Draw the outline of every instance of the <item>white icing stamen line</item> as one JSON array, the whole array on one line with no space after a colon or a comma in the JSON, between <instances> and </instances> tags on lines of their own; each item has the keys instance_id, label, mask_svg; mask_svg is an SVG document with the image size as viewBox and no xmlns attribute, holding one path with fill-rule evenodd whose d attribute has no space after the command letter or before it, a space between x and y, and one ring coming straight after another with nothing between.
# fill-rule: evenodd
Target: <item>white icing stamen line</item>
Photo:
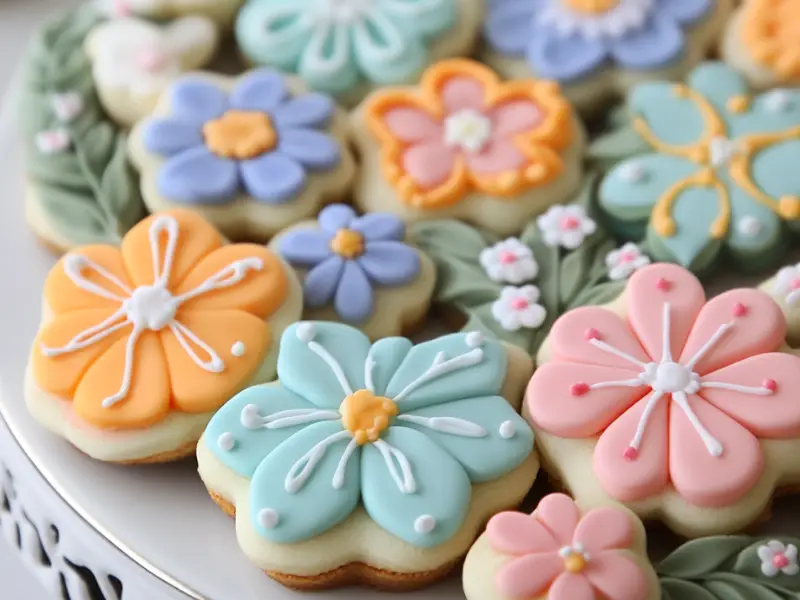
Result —
<instances>
[{"instance_id":1,"label":"white icing stamen line","mask_svg":"<svg viewBox=\"0 0 800 600\"><path fill-rule=\"evenodd\" d=\"M662 355L661 362L672 362L671 343L671 315L670 313L671 309L670 305L667 301L663 306L662 325Z\"/></svg>"},{"instance_id":2,"label":"white icing stamen line","mask_svg":"<svg viewBox=\"0 0 800 600\"><path fill-rule=\"evenodd\" d=\"M121 317L125 316L125 311L121 309L100 323L80 332L75 336L64 346L59 348L41 347L42 354L49 357L54 357L71 352L84 349L106 338L121 329L132 324L127 318L123 321L117 322Z\"/></svg>"},{"instance_id":3,"label":"white icing stamen line","mask_svg":"<svg viewBox=\"0 0 800 600\"><path fill-rule=\"evenodd\" d=\"M405 455L398 449L393 447L383 440L379 439L373 443L375 448L379 450L383 457L390 474L401 492L407 494L412 494L416 492L416 482L413 476L410 463ZM394 458L400 467L399 473Z\"/></svg>"},{"instance_id":4,"label":"white icing stamen line","mask_svg":"<svg viewBox=\"0 0 800 600\"><path fill-rule=\"evenodd\" d=\"M339 383L345 395L348 396L355 394L346 376L342 367L334 357L320 344L314 340L314 333L313 325L309 324L300 324L297 329L299 339L307 344L308 348L323 360L331 370Z\"/></svg>"},{"instance_id":5,"label":"white icing stamen line","mask_svg":"<svg viewBox=\"0 0 800 600\"><path fill-rule=\"evenodd\" d=\"M373 355L374 345L369 351L365 361L365 383L366 389L375 394L375 389L373 377L373 372L376 365L376 361L374 360Z\"/></svg>"},{"instance_id":6,"label":"white icing stamen line","mask_svg":"<svg viewBox=\"0 0 800 600\"><path fill-rule=\"evenodd\" d=\"M257 406L251 404L243 408L240 419L243 426L248 429L279 429L323 421L339 420L341 416L337 411L320 410L315 408L307 409L292 409L281 411L265 416L259 414Z\"/></svg>"},{"instance_id":7,"label":"white icing stamen line","mask_svg":"<svg viewBox=\"0 0 800 600\"><path fill-rule=\"evenodd\" d=\"M161 216L154 221L149 230L149 237L151 249L151 255L153 262L154 285L158 287L166 287L168 284L174 258L175 250L179 233L179 226L177 222L174 218L167 216ZM160 254L160 244L159 237L162 231L167 231L167 245L164 256L163 269Z\"/></svg>"},{"instance_id":8,"label":"white icing stamen line","mask_svg":"<svg viewBox=\"0 0 800 600\"><path fill-rule=\"evenodd\" d=\"M733 323L732 322L721 325L718 329L711 337L696 353L685 366L688 369L692 369L703 357L720 339L727 331L733 327Z\"/></svg>"},{"instance_id":9,"label":"white icing stamen line","mask_svg":"<svg viewBox=\"0 0 800 600\"><path fill-rule=\"evenodd\" d=\"M715 388L762 396L772 395L775 390L762 386L747 386L723 382L707 381L701 381L700 385L703 388Z\"/></svg>"},{"instance_id":10,"label":"white icing stamen line","mask_svg":"<svg viewBox=\"0 0 800 600\"><path fill-rule=\"evenodd\" d=\"M331 435L319 442L314 446L304 455L293 464L288 473L285 480L285 489L288 493L293 494L300 491L312 474L315 468L325 455L329 447L334 444L351 436L350 432L345 430Z\"/></svg>"},{"instance_id":11,"label":"white icing stamen line","mask_svg":"<svg viewBox=\"0 0 800 600\"><path fill-rule=\"evenodd\" d=\"M695 413L692 409L689 404L687 395L683 392L676 392L672 394L672 398L684 412L695 430L701 438L711 456L718 457L722 455L723 451L723 447L721 443L713 437L709 431L704 427Z\"/></svg>"},{"instance_id":12,"label":"white icing stamen line","mask_svg":"<svg viewBox=\"0 0 800 600\"><path fill-rule=\"evenodd\" d=\"M664 393L653 391L648 400L644 410L641 416L635 432L634 437L629 446L631 448L638 451L640 447L649 420L658 402L663 397Z\"/></svg>"},{"instance_id":13,"label":"white icing stamen line","mask_svg":"<svg viewBox=\"0 0 800 600\"><path fill-rule=\"evenodd\" d=\"M261 271L264 267L263 259L252 257L247 258L235 261L208 278L195 288L175 298L178 303L182 303L190 299L211 291L228 288L241 282L249 271Z\"/></svg>"},{"instance_id":14,"label":"white icing stamen line","mask_svg":"<svg viewBox=\"0 0 800 600\"><path fill-rule=\"evenodd\" d=\"M614 347L603 341L596 338L592 338L588 342L599 349L624 359L634 364L643 368L644 368L648 365L627 353Z\"/></svg>"},{"instance_id":15,"label":"white icing stamen line","mask_svg":"<svg viewBox=\"0 0 800 600\"><path fill-rule=\"evenodd\" d=\"M482 348L475 348L470 351L448 360L445 360L444 352L439 352L434 359L430 367L420 376L415 380L410 383L398 394L393 399L395 403L399 403L407 396L426 383L437 378L458 370L464 369L479 363L483 360L484 354Z\"/></svg>"},{"instance_id":16,"label":"white icing stamen line","mask_svg":"<svg viewBox=\"0 0 800 600\"><path fill-rule=\"evenodd\" d=\"M613 381L599 382L589 385L591 390L615 387L638 387L647 384L641 377L637 377L637 378Z\"/></svg>"},{"instance_id":17,"label":"white icing stamen line","mask_svg":"<svg viewBox=\"0 0 800 600\"><path fill-rule=\"evenodd\" d=\"M201 368L208 372L215 373L219 373L223 371L225 366L224 362L220 356L205 342L186 326L177 320L173 319L168 325L169 329L174 335L181 346L190 358ZM209 361L204 361L200 357L189 343L186 338L204 351L209 357Z\"/></svg>"},{"instance_id":18,"label":"white icing stamen line","mask_svg":"<svg viewBox=\"0 0 800 600\"><path fill-rule=\"evenodd\" d=\"M403 414L396 417L399 420L416 424L438 432L450 434L464 437L479 438L488 436L488 431L480 425L470 421L453 417L434 417L430 418L426 417L408 414Z\"/></svg>"},{"instance_id":19,"label":"white icing stamen line","mask_svg":"<svg viewBox=\"0 0 800 600\"><path fill-rule=\"evenodd\" d=\"M64 272L68 277L77 287L94 295L111 300L119 302L124 302L126 296L121 296L103 288L94 282L84 277L83 272L84 269L92 270L103 278L127 294L128 298L134 292L114 275L103 267L85 256L78 254L73 254L66 257L63 262Z\"/></svg>"},{"instance_id":20,"label":"white icing stamen line","mask_svg":"<svg viewBox=\"0 0 800 600\"><path fill-rule=\"evenodd\" d=\"M144 328L134 327L126 343L124 370L121 385L117 393L104 399L101 403L104 408L109 408L125 398L130 390L133 374L133 355L136 344Z\"/></svg>"},{"instance_id":21,"label":"white icing stamen line","mask_svg":"<svg viewBox=\"0 0 800 600\"><path fill-rule=\"evenodd\" d=\"M358 442L354 439L352 439L346 448L337 466L332 479L332 485L334 489L339 489L343 486L346 473L346 469L350 458L358 447Z\"/></svg>"}]
</instances>

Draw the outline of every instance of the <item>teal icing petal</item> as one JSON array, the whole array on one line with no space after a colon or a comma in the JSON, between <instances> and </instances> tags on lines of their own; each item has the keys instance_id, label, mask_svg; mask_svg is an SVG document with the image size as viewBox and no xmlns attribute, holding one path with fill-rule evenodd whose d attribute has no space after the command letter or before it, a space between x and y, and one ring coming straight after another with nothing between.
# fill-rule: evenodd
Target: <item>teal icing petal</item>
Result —
<instances>
[{"instance_id":1,"label":"teal icing petal","mask_svg":"<svg viewBox=\"0 0 800 600\"><path fill-rule=\"evenodd\" d=\"M506 400L499 396L465 399L431 406L398 416L396 420L397 424L416 429L438 444L460 463L473 483L485 482L504 476L520 465L532 452L534 440L533 431ZM471 435L461 435L431 428L430 420L426 426L425 419L452 418L466 421Z\"/></svg>"},{"instance_id":2,"label":"teal icing petal","mask_svg":"<svg viewBox=\"0 0 800 600\"><path fill-rule=\"evenodd\" d=\"M372 391L379 396L384 396L388 385L398 368L406 358L413 345L410 340L400 337L379 339L370 349L369 356L372 360L371 365L364 367L370 369L373 386Z\"/></svg>"},{"instance_id":3,"label":"teal icing petal","mask_svg":"<svg viewBox=\"0 0 800 600\"><path fill-rule=\"evenodd\" d=\"M750 167L751 177L755 186L776 200L784 196L800 196L800 144L800 140L793 139L775 143L760 150L751 160Z\"/></svg>"},{"instance_id":4,"label":"teal icing petal","mask_svg":"<svg viewBox=\"0 0 800 600\"><path fill-rule=\"evenodd\" d=\"M359 70L353 55L353 43L349 24L332 22L328 25L315 28L308 37L298 65L298 73L314 90L334 94L344 93L357 84L360 78Z\"/></svg>"},{"instance_id":5,"label":"teal icing petal","mask_svg":"<svg viewBox=\"0 0 800 600\"><path fill-rule=\"evenodd\" d=\"M401 413L436 404L473 397L498 395L506 377L508 360L506 351L501 344L493 340L484 340L480 334L475 332L451 334L413 346L387 387L386 396L395 400Z\"/></svg>"},{"instance_id":6,"label":"teal icing petal","mask_svg":"<svg viewBox=\"0 0 800 600\"><path fill-rule=\"evenodd\" d=\"M376 8L387 15L395 24L398 29L406 38L419 36L429 38L445 32L454 26L458 19L458 5L456 0L377 0Z\"/></svg>"},{"instance_id":7,"label":"teal icing petal","mask_svg":"<svg viewBox=\"0 0 800 600\"><path fill-rule=\"evenodd\" d=\"M664 82L650 82L637 85L628 95L627 107L633 116L638 116L645 120L653 134L663 143L675 145L693 144L701 140L705 131L705 121L695 102L689 98L678 96L675 92L676 84Z\"/></svg>"},{"instance_id":8,"label":"teal icing petal","mask_svg":"<svg viewBox=\"0 0 800 600\"><path fill-rule=\"evenodd\" d=\"M296 72L298 63L307 43L313 27L313 21L307 18L307 12L311 4L311 0L251 0L242 7L235 24L235 35L239 46L247 58L256 64L275 67L288 72Z\"/></svg>"},{"instance_id":9,"label":"teal icing petal","mask_svg":"<svg viewBox=\"0 0 800 600\"><path fill-rule=\"evenodd\" d=\"M310 413L318 409L310 403L291 392L279 384L265 384L248 388L232 398L213 416L204 433L204 442L218 460L228 468L245 477L251 477L262 460L283 442L308 425L308 423L271 429L256 426L260 417L272 416L283 411L296 410L304 410ZM249 428L247 422L252 423Z\"/></svg>"},{"instance_id":10,"label":"teal icing petal","mask_svg":"<svg viewBox=\"0 0 800 600\"><path fill-rule=\"evenodd\" d=\"M367 79L380 84L411 83L425 67L427 60L427 49L417 35L400 30L391 16L376 10L366 16L364 20L353 24L351 31L353 46L353 58Z\"/></svg>"},{"instance_id":11,"label":"teal icing petal","mask_svg":"<svg viewBox=\"0 0 800 600\"><path fill-rule=\"evenodd\" d=\"M318 407L337 409L346 396L365 387L365 365L371 342L360 330L340 324L308 321L293 324L284 333L281 339L277 370L279 381L289 389ZM340 368L345 381L336 376Z\"/></svg>"},{"instance_id":12,"label":"teal icing petal","mask_svg":"<svg viewBox=\"0 0 800 600\"><path fill-rule=\"evenodd\" d=\"M351 442L352 438L338 421L312 424L284 442L266 457L253 474L250 490L250 516L252 525L257 533L273 543L296 543L318 536L346 519L358 505L360 494L360 448ZM303 480L303 470L308 476ZM315 448L319 450L316 454L311 451ZM352 454L346 455L352 449Z\"/></svg>"},{"instance_id":13,"label":"teal icing petal","mask_svg":"<svg viewBox=\"0 0 800 600\"><path fill-rule=\"evenodd\" d=\"M732 135L739 137L750 134L781 133L789 129L800 126L800 91L795 89L775 89L753 97L747 110L727 116L731 126Z\"/></svg>"},{"instance_id":14,"label":"teal icing petal","mask_svg":"<svg viewBox=\"0 0 800 600\"><path fill-rule=\"evenodd\" d=\"M471 486L469 478L460 464L443 449L424 434L409 428L393 426L389 428L381 441L384 449L391 448L400 452L407 463L414 484L412 493L402 492L397 481L392 475L378 443L364 446L362 457L362 501L369 516L386 531L417 547L430 548L444 543L459 531L467 514L471 499ZM397 456L392 456L392 468L399 481L403 481L402 471Z\"/></svg>"},{"instance_id":15,"label":"teal icing petal","mask_svg":"<svg viewBox=\"0 0 800 600\"><path fill-rule=\"evenodd\" d=\"M727 243L730 251L735 257L744 259L763 258L764 254L781 244L783 236L782 222L778 215L767 206L759 202L738 186L731 182L729 189L731 204L731 221ZM781 177L791 175L787 172L781 171ZM792 173L796 179L797 174ZM799 193L800 188L795 188ZM800 145L800 141L794 143Z\"/></svg>"},{"instance_id":16,"label":"teal icing petal","mask_svg":"<svg viewBox=\"0 0 800 600\"><path fill-rule=\"evenodd\" d=\"M740 74L732 68L721 62L711 61L702 64L692 71L687 78L687 84L693 89L701 94L712 103L722 116L729 114L727 106L728 100L737 96L746 96L749 92L749 88Z\"/></svg>"}]
</instances>

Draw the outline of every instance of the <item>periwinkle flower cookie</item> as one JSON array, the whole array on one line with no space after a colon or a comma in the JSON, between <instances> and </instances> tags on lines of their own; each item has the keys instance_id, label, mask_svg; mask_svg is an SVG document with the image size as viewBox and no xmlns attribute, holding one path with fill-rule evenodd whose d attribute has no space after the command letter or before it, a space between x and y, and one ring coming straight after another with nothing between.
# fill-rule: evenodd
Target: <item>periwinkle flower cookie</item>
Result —
<instances>
[{"instance_id":1,"label":"periwinkle flower cookie","mask_svg":"<svg viewBox=\"0 0 800 600\"><path fill-rule=\"evenodd\" d=\"M316 220L298 223L279 233L270 244L296 271L304 283L304 319L341 321L359 328L373 340L399 335L422 324L428 311L436 279L436 271L433 262L406 239L406 226L397 216L387 213L375 213L359 216L348 205L336 204L323 209Z\"/></svg>"},{"instance_id":2,"label":"periwinkle flower cookie","mask_svg":"<svg viewBox=\"0 0 800 600\"><path fill-rule=\"evenodd\" d=\"M524 411L537 434L537 446L557 476L580 503L622 502L643 518L657 518L687 537L735 532L752 524L766 511L776 489L800 483L800 467L795 457L800 447L800 359L786 345L787 324L781 308L766 294L754 289L735 289L708 300L699 281L681 266L657 263L643 268L630 277L624 295L606 307L583 307L564 314L554 325L538 356L538 367L528 386Z\"/></svg>"},{"instance_id":3,"label":"periwinkle flower cookie","mask_svg":"<svg viewBox=\"0 0 800 600\"><path fill-rule=\"evenodd\" d=\"M97 245L82 246L64 256L51 270L45 282L42 321L31 351L25 384L26 403L35 419L94 459L110 462L140 463L175 460L192 453L205 425L220 406L246 386L270 380L275 375L278 339L285 328L300 317L302 292L292 272L277 256L261 246L249 244L226 245L217 230L193 212L178 210L156 214L142 221L126 235L120 247Z\"/></svg>"},{"instance_id":4,"label":"periwinkle flower cookie","mask_svg":"<svg viewBox=\"0 0 800 600\"><path fill-rule=\"evenodd\" d=\"M278 69L298 76L310 89L330 94L347 106L355 105L371 90L384 86L416 83L427 66L439 60L471 54L477 38L483 13L482 1L478 0L307 0L287 3L271 0L248 0L240 12L236 24L236 38L240 49L250 63Z\"/></svg>"},{"instance_id":5,"label":"periwinkle flower cookie","mask_svg":"<svg viewBox=\"0 0 800 600\"><path fill-rule=\"evenodd\" d=\"M141 190L146 205L152 211L189 207L201 214L232 239L266 240L284 227L315 215L321 207L346 195L356 171L347 142L346 123L340 110L329 96L303 91L297 83L274 71L263 69L248 72L235 79L213 74L184 75L166 91L153 115L139 122L131 134L130 155L141 176Z\"/></svg>"},{"instance_id":6,"label":"periwinkle flower cookie","mask_svg":"<svg viewBox=\"0 0 800 600\"><path fill-rule=\"evenodd\" d=\"M474 61L456 59L437 63L426 70L418 86L382 89L368 96L352 115L353 137L363 166L355 189L355 204L365 212L386 211L395 213L408 223L441 218L458 218L477 224L499 235L517 234L531 218L552 205L567 200L580 184L584 138L583 129L554 82L532 80L504 82L488 68Z\"/></svg>"},{"instance_id":7,"label":"periwinkle flower cookie","mask_svg":"<svg viewBox=\"0 0 800 600\"><path fill-rule=\"evenodd\" d=\"M317 589L355 583L394 590L422 587L444 576L462 558L487 519L497 512L518 505L532 484L538 468L531 430L517 412L520 394L533 365L525 353L474 333L449 335L416 345L404 338L385 338L372 344L364 334L346 325L306 321L289 326L281 339L277 384L248 388L225 405L210 422L197 449L199 472L213 499L229 514L235 514L238 544L256 566L287 587Z\"/></svg>"},{"instance_id":8,"label":"periwinkle flower cookie","mask_svg":"<svg viewBox=\"0 0 800 600\"><path fill-rule=\"evenodd\" d=\"M99 12L110 18L116 18L134 16L139 16L150 19L161 20L175 19L189 15L198 15L212 19L217 26L228 27L230 26L243 0L93 0L93 4Z\"/></svg>"},{"instance_id":9,"label":"periwinkle flower cookie","mask_svg":"<svg viewBox=\"0 0 800 600\"><path fill-rule=\"evenodd\" d=\"M553 494L543 498L531 515L515 512L504 512L496 515L489 521L486 532L479 538L468 554L464 565L463 584L467 600L661 600L660 582L647 556L645 529L640 520L627 509L620 507L582 508L566 495Z\"/></svg>"},{"instance_id":10,"label":"periwinkle flower cookie","mask_svg":"<svg viewBox=\"0 0 800 600\"><path fill-rule=\"evenodd\" d=\"M646 80L679 79L704 58L715 42L733 6L733 0L496 0L489 3L484 28L485 47L482 59L508 78L538 77L558 81L563 87L565 95L583 112L597 113L610 97L624 93L632 86Z\"/></svg>"}]
</instances>

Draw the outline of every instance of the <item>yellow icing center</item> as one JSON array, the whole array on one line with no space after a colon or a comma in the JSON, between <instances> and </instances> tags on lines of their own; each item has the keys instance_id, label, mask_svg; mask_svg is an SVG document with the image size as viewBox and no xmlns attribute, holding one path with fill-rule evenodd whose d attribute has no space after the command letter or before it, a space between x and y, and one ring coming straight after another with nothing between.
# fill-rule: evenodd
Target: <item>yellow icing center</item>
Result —
<instances>
[{"instance_id":1,"label":"yellow icing center","mask_svg":"<svg viewBox=\"0 0 800 600\"><path fill-rule=\"evenodd\" d=\"M585 13L594 14L606 12L617 6L619 4L619 0L561 0L566 6L575 11Z\"/></svg>"},{"instance_id":2,"label":"yellow icing center","mask_svg":"<svg viewBox=\"0 0 800 600\"><path fill-rule=\"evenodd\" d=\"M251 159L273 149L277 142L277 135L268 116L262 112L237 110L229 110L220 117L205 124L203 128L203 133L207 147L218 156L240 160Z\"/></svg>"},{"instance_id":3,"label":"yellow icing center","mask_svg":"<svg viewBox=\"0 0 800 600\"><path fill-rule=\"evenodd\" d=\"M579 553L572 553L564 559L564 567L567 572L575 574L583 571L586 566L586 560L583 554Z\"/></svg>"},{"instance_id":4,"label":"yellow icing center","mask_svg":"<svg viewBox=\"0 0 800 600\"><path fill-rule=\"evenodd\" d=\"M391 399L375 395L370 390L362 389L346 397L339 409L344 427L348 430L359 445L377 441L383 431L388 428L390 421L398 412L397 406Z\"/></svg>"},{"instance_id":5,"label":"yellow icing center","mask_svg":"<svg viewBox=\"0 0 800 600\"><path fill-rule=\"evenodd\" d=\"M348 259L352 259L362 254L364 249L364 245L363 236L358 232L348 229L342 229L338 230L330 244L330 249L338 255Z\"/></svg>"}]
</instances>

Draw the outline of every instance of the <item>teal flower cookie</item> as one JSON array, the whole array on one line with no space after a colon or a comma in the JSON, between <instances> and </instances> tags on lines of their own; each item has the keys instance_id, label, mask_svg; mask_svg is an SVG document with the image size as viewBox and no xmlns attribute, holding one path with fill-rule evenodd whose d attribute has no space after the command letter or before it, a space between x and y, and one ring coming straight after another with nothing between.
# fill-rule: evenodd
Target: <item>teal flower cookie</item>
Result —
<instances>
[{"instance_id":1,"label":"teal flower cookie","mask_svg":"<svg viewBox=\"0 0 800 600\"><path fill-rule=\"evenodd\" d=\"M663 82L640 84L629 94L627 104L630 121L624 128L598 140L592 153L596 159L623 158L606 174L599 187L599 207L617 233L632 238L645 237L650 254L657 260L676 262L695 271L706 270L726 251L744 268L759 267L777 258L787 241L787 230L798 226L800 215L800 91L779 89L753 96L742 77L722 63L705 63L691 73L685 85Z\"/></svg>"}]
</instances>

